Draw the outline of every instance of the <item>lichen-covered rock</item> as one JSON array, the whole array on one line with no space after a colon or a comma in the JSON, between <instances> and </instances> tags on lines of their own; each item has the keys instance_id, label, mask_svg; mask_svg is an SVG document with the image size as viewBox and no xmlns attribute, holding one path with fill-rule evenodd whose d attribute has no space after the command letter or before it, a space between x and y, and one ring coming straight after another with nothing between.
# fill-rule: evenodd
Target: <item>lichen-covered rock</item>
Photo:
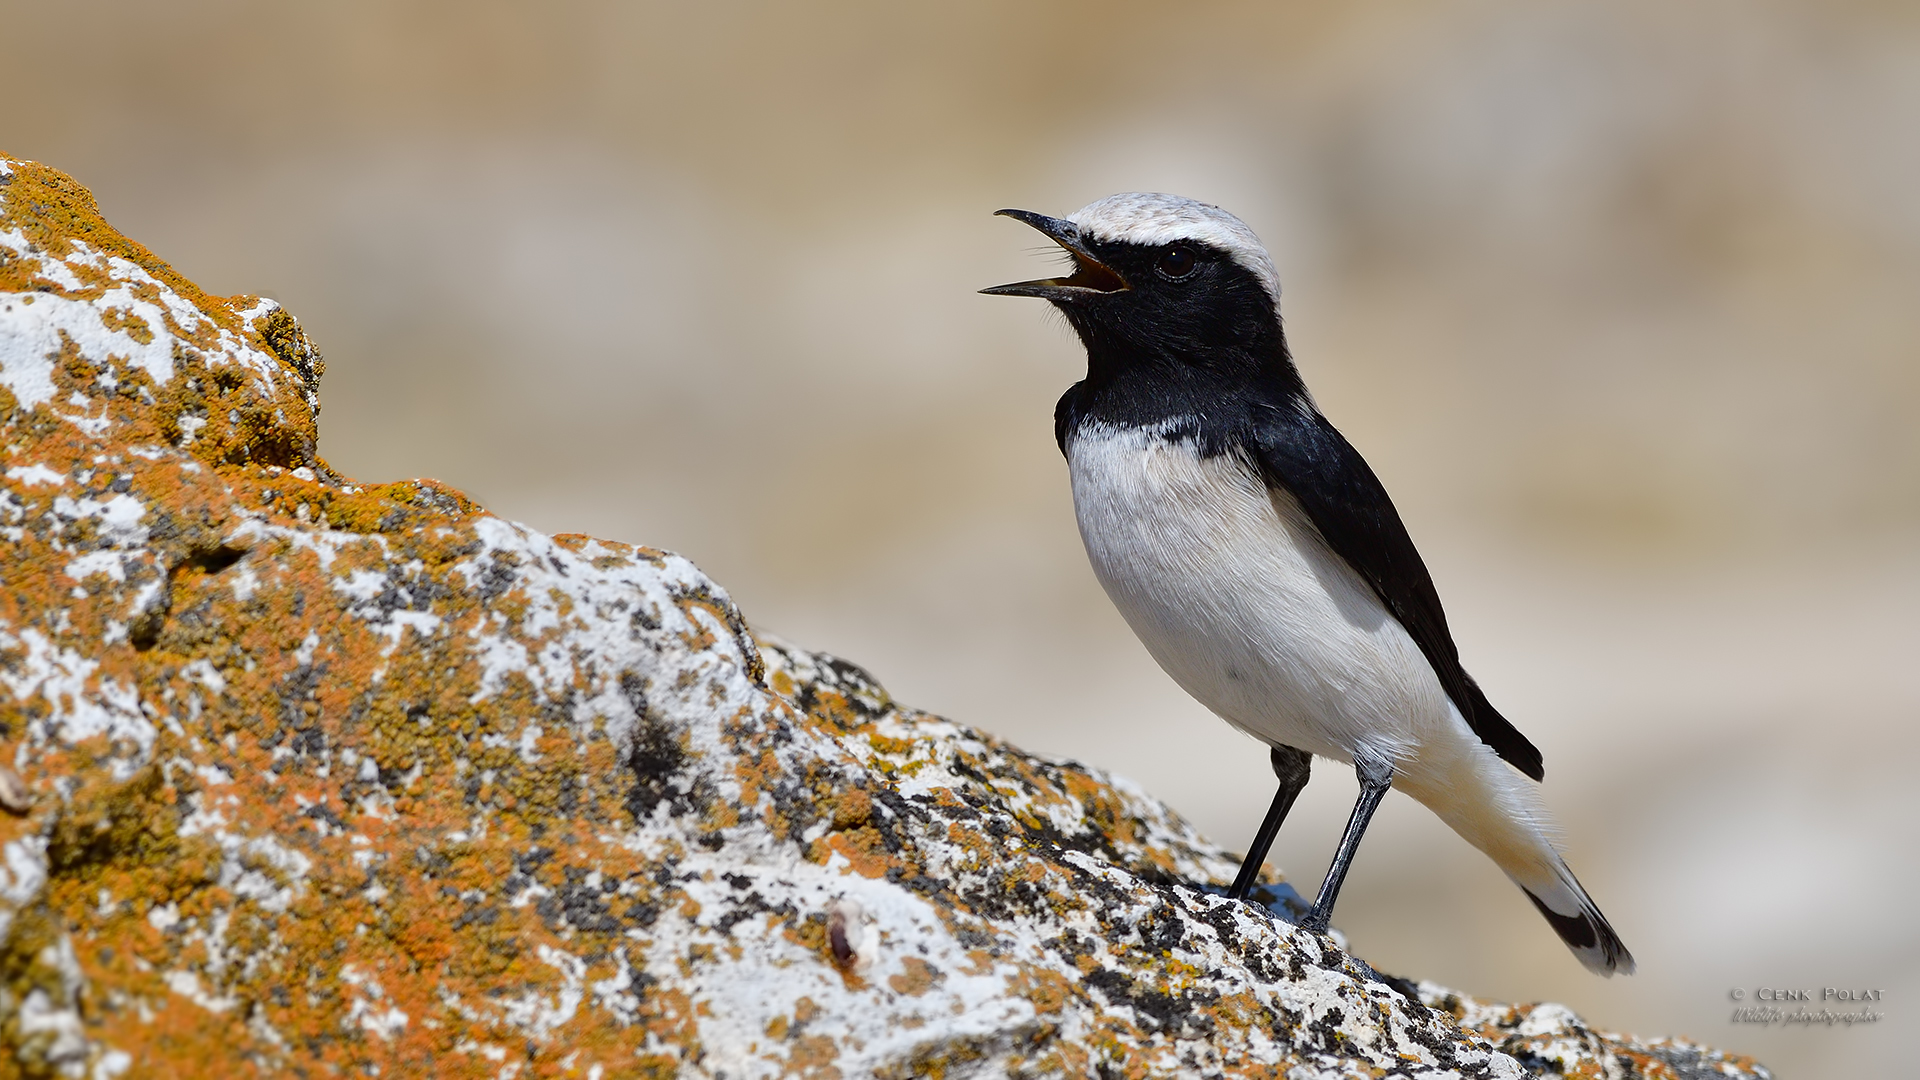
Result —
<instances>
[{"instance_id":1,"label":"lichen-covered rock","mask_svg":"<svg viewBox=\"0 0 1920 1080\"><path fill-rule=\"evenodd\" d=\"M291 318L268 300L209 297L103 223L84 189L44 166L0 157L0 741L0 1024L5 1059L22 1075L747 1076L1249 1075L1268 1076L1765 1076L1753 1063L1689 1046L1595 1034L1557 1005L1508 1010L1377 975L1326 937L1217 894L1234 863L1142 791L1092 770L1033 757L960 725L898 706L859 668L751 634L725 593L679 556L576 536L543 537L429 482L356 485L314 456L319 358Z\"/></svg>"}]
</instances>

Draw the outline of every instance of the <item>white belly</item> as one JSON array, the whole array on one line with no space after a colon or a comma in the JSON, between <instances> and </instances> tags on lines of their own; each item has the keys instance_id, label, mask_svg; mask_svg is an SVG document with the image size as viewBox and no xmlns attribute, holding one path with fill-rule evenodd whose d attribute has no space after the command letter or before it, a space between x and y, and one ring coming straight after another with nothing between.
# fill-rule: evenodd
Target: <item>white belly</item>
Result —
<instances>
[{"instance_id":1,"label":"white belly","mask_svg":"<svg viewBox=\"0 0 1920 1080\"><path fill-rule=\"evenodd\" d=\"M1331 550L1290 493L1270 491L1249 465L1230 453L1202 460L1190 444L1169 442L1154 432L1089 426L1072 437L1067 448L1078 525L1096 575L1131 627L1165 671L1208 709L1255 737L1344 761L1362 755L1396 766L1410 761L1429 740L1451 741L1459 726L1439 680L1413 640L1362 579Z\"/></svg>"}]
</instances>

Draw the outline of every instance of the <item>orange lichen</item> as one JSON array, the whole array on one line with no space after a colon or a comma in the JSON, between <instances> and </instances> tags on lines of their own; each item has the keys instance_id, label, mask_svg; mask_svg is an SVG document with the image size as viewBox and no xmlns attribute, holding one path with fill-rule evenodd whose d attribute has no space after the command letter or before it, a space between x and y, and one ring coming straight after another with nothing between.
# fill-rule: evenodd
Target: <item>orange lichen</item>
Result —
<instances>
[{"instance_id":1,"label":"orange lichen","mask_svg":"<svg viewBox=\"0 0 1920 1080\"><path fill-rule=\"evenodd\" d=\"M908 957L903 960L904 972L889 977L888 984L895 992L911 996L920 996L945 979L945 975L936 967L917 957Z\"/></svg>"},{"instance_id":2,"label":"orange lichen","mask_svg":"<svg viewBox=\"0 0 1920 1080\"><path fill-rule=\"evenodd\" d=\"M539 944L572 932L535 908L462 901L515 873L515 857L583 823L624 818L628 793L607 740L581 742L560 727L530 728L546 706L522 678L480 701L479 675L460 647L422 621L385 631L355 611L337 583L360 570L413 591L395 606L464 629L513 605L456 607L457 562L471 556L478 506L429 480L352 488L313 456L313 415L305 395L319 365L290 318L249 298L211 298L104 224L85 189L45 167L10 160L0 223L30 237L39 259L0 259L0 288L89 299L113 286L112 270L64 262L81 287L62 287L48 262L84 250L128 260L161 283L136 282L133 295L154 304L164 286L207 321L158 325L123 306L102 307L101 325L145 344L163 332L183 342L165 386L138 369L104 370L69 338L52 372L57 399L86 398L112 432L104 441L62 419L45 402L26 410L9 390L0 401L10 455L63 480L12 489L30 523L0 565L0 625L61 642L89 642L90 685L129 687L155 711L149 749L97 738L76 743L31 741L14 757L32 790L68 785L26 819L0 818L0 840L43 835L50 878L38 906L16 916L5 940L13 1001L31 987L57 988L59 977L36 959L51 941L67 939L88 989L90 1032L157 1075L242 1075L277 1061L304 1060L333 1072L408 1064L425 1076L491 1075L493 1062L458 1045L526 1039L448 1006L446 993L485 1006L489 987L558 991L558 972L537 958ZM689 1046L682 1004L666 993L648 996L626 1034L585 1027L604 1066L665 1074L675 1066L647 1038ZM63 573L78 551L112 551L96 516L63 522L50 512L55 494L105 501L123 493L140 501L147 544L74 580ZM80 705L72 696L44 702L0 695L0 723L11 740ZM616 882L653 870L651 859L571 835L573 853ZM271 384L220 357L221 331L283 365ZM278 839L276 848L227 852L214 837L223 820ZM265 909L222 881L223 865L251 890L285 898ZM540 1051L521 1075L556 1075L558 1055ZM657 554L615 544L600 560L657 559ZM357 1012L402 1018L376 1030L347 1020ZM478 821L486 839L446 842ZM302 537L320 531L331 565ZM12 1057L35 1058L12 1028ZM126 614L147 585L150 609ZM26 655L17 634L0 657ZM116 762L146 762L119 779ZM174 446L187 456L128 449ZM658 895L650 880L631 903Z\"/></svg>"},{"instance_id":3,"label":"orange lichen","mask_svg":"<svg viewBox=\"0 0 1920 1080\"><path fill-rule=\"evenodd\" d=\"M842 793L833 801L833 824L836 829L846 829L866 824L871 813L871 800L866 791L856 788Z\"/></svg>"}]
</instances>

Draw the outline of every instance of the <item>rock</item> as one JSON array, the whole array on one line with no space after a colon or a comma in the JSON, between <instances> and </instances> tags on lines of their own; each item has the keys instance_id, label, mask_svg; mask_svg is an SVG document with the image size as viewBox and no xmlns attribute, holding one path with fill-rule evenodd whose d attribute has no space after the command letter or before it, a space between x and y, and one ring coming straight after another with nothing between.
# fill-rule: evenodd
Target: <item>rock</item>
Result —
<instances>
[{"instance_id":1,"label":"rock","mask_svg":"<svg viewBox=\"0 0 1920 1080\"><path fill-rule=\"evenodd\" d=\"M0 1023L7 1055L24 1075L668 1076L1173 1075L1519 1077L1541 1069L1609 1076L1767 1076L1751 1061L1680 1043L1595 1034L1562 1007L1506 1008L1379 976L1338 944L1279 920L1291 892L1274 884L1269 911L1218 896L1234 860L1132 784L1077 765L1035 757L961 725L898 705L859 667L753 634L724 591L678 555L584 537L539 535L429 481L358 485L315 456L319 354L273 301L208 296L103 222L84 188L46 166L0 157L0 734L13 751L0 792Z\"/></svg>"}]
</instances>

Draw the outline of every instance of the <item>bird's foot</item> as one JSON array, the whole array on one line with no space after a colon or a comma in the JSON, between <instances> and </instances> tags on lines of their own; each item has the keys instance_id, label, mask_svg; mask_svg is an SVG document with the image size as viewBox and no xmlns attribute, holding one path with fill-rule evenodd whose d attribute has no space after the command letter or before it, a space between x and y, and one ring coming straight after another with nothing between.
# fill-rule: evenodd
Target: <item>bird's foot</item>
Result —
<instances>
[{"instance_id":1,"label":"bird's foot","mask_svg":"<svg viewBox=\"0 0 1920 1080\"><path fill-rule=\"evenodd\" d=\"M1271 884L1261 883L1251 885L1242 896L1233 896L1230 890L1217 885L1194 883L1189 886L1199 892L1241 900L1273 917L1292 924L1297 923L1310 909L1310 903L1287 882L1279 882Z\"/></svg>"}]
</instances>

